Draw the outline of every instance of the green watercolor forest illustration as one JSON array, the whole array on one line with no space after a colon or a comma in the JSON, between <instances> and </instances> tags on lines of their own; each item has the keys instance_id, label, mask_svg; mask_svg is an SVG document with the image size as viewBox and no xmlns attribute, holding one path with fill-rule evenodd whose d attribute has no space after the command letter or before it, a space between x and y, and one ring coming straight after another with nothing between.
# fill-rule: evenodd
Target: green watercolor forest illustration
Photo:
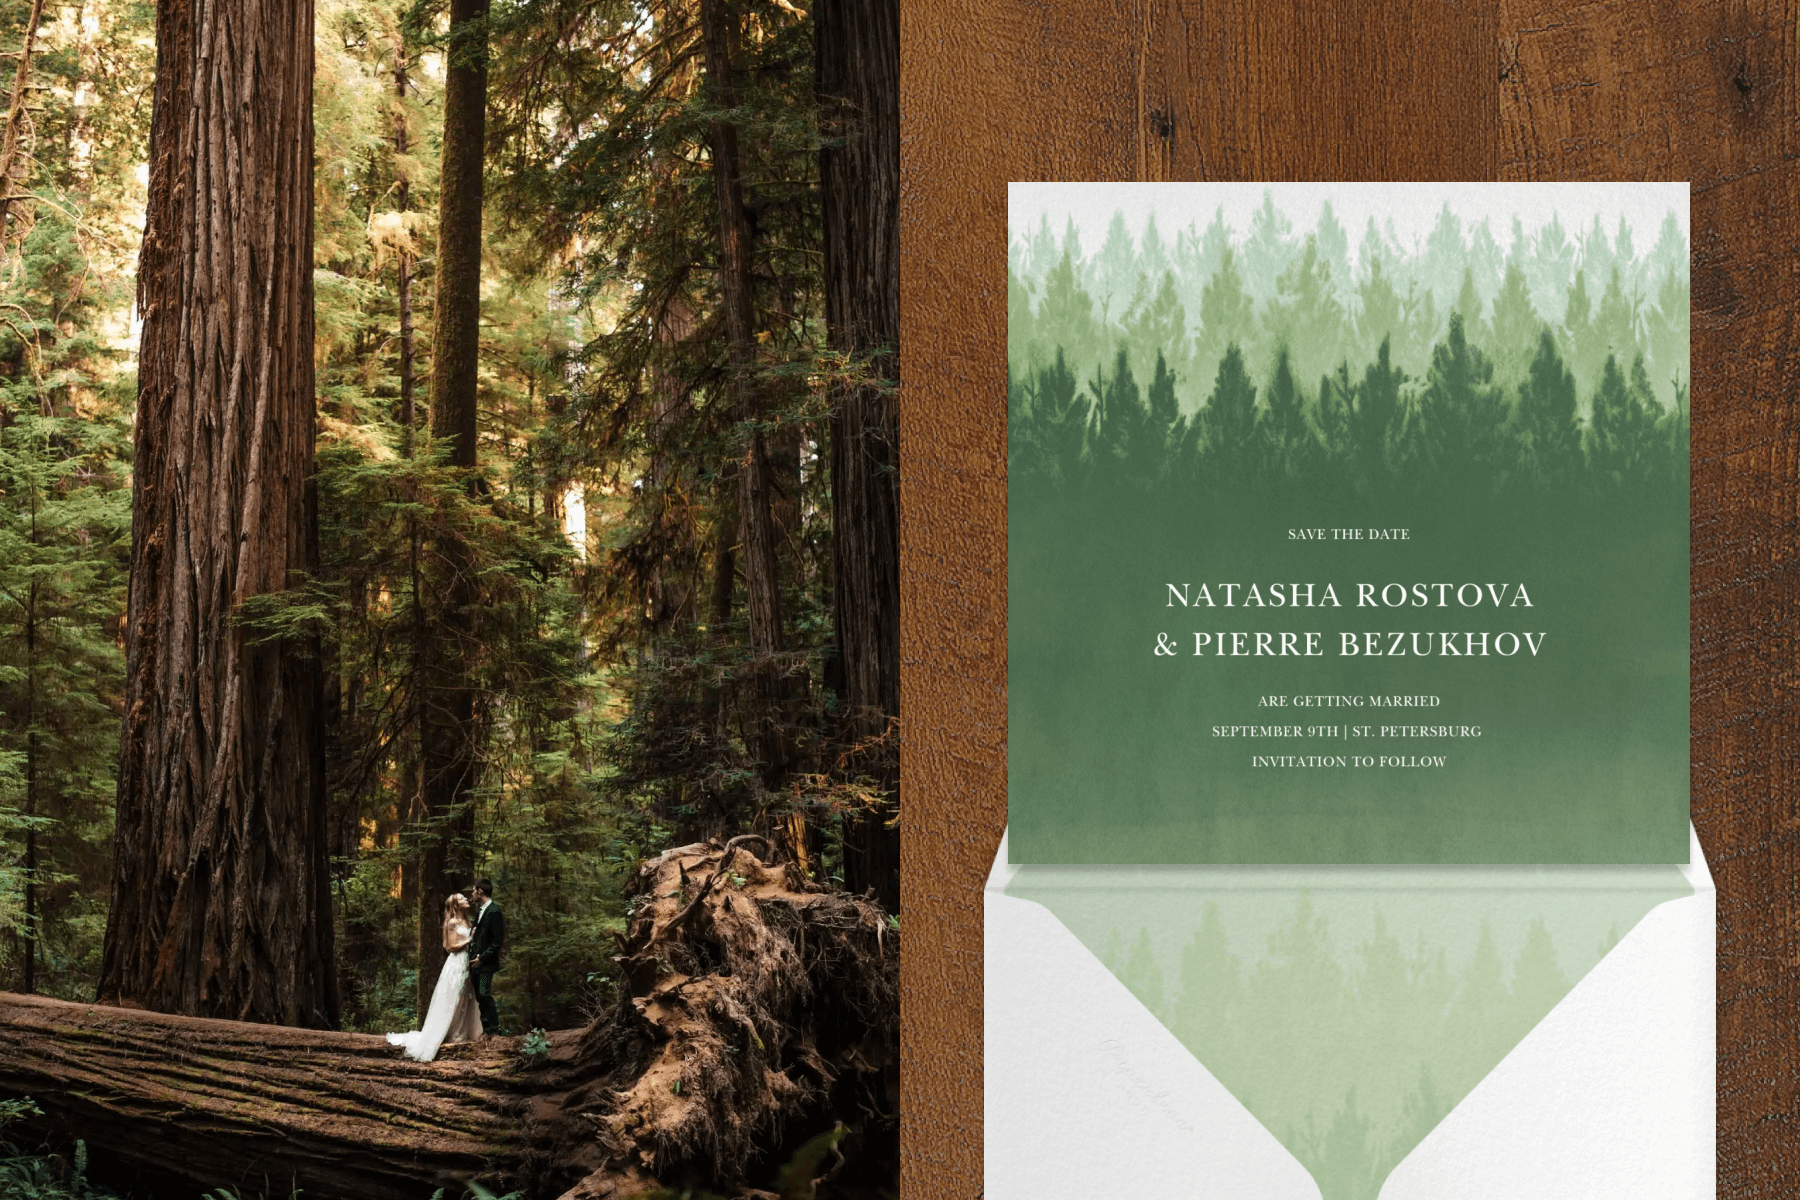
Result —
<instances>
[{"instance_id":1,"label":"green watercolor forest illustration","mask_svg":"<svg viewBox=\"0 0 1800 1200\"><path fill-rule=\"evenodd\" d=\"M1692 894L1678 868L1565 868L1562 876L1433 871L1434 883L1422 886L1396 870L1376 871L1377 878L1270 868L1259 876L1222 879L1215 867L1144 875L1117 868L1086 868L1075 886L1055 868L1024 867L1007 888L1008 894L1044 904L1310 1173L1325 1200L1373 1200L1396 1165L1659 903Z\"/></svg>"},{"instance_id":2,"label":"green watercolor forest illustration","mask_svg":"<svg viewBox=\"0 0 1800 1200\"><path fill-rule=\"evenodd\" d=\"M1235 227L1201 184L1107 219L1103 185L1017 185L1036 207L1010 231L1008 291L1009 785L1014 861L1037 863L1280 862L1675 862L1687 849L1688 239L1673 210L1608 224L1591 208L1541 215L1528 227L1497 190L1466 214L1446 200L1409 240L1372 214L1360 230L1345 228L1328 199L1298 216L1295 195L1272 187ZM1432 695L1431 718L1482 730L1458 743L1346 743L1345 713L1311 713L1302 724L1325 732L1247 748L1208 737L1209 727L1283 717L1257 698L1292 693ZM1357 753L1435 756L1446 769L1401 775L1333 769L1275 780L1251 751L1297 760ZM1230 606L1231 589L1330 583L1338 606ZM1341 638L1396 647L1409 630L1418 654L1346 656ZM1331 541L1326 527L1402 529L1404 541ZM1360 602L1359 583L1389 595L1438 589L1430 603ZM1317 656L1281 653L1281 633L1317 632ZM1216 654L1227 634L1253 649L1248 657ZM1425 656L1426 646L1481 646L1480 651ZM1084 226L1056 206L1079 195ZM1451 594L1512 596L1478 607Z\"/></svg>"},{"instance_id":3,"label":"green watercolor forest illustration","mask_svg":"<svg viewBox=\"0 0 1800 1200\"><path fill-rule=\"evenodd\" d=\"M1033 228L1012 230L1008 284L1009 479L1020 490L1202 490L1231 496L1287 494L1297 483L1334 498L1524 491L1686 490L1688 412L1688 242L1671 212L1648 246L1625 224L1568 229L1557 218L1529 234L1516 217L1510 231L1463 220L1446 203L1421 245L1405 246L1371 219L1355 245L1326 202L1313 229L1298 229L1269 193L1246 231L1226 226L1222 210L1164 232L1153 213L1135 235L1116 213L1099 245L1086 250L1072 218L1058 232L1044 215Z\"/></svg>"}]
</instances>

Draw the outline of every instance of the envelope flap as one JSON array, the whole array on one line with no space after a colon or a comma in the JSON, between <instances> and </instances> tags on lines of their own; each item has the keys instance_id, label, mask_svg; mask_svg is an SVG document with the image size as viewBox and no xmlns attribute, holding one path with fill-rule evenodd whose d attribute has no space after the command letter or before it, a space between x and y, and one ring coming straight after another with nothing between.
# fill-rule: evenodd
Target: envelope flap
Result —
<instances>
[{"instance_id":1,"label":"envelope flap","mask_svg":"<svg viewBox=\"0 0 1800 1200\"><path fill-rule=\"evenodd\" d=\"M1319 1200L1320 1191L1308 1173L1280 1144L1053 915L1040 905L989 890L986 903L985 1193L989 1200L1041 1200L1048 1196L1154 1196L1195 1194L1197 1181L1206 1181L1202 1194L1278 1200Z\"/></svg>"}]
</instances>

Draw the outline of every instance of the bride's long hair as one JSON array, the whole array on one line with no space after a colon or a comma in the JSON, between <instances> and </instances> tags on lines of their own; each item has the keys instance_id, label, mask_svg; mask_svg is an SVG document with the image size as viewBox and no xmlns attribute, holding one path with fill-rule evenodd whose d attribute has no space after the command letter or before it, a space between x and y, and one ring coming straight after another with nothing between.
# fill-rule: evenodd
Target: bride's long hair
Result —
<instances>
[{"instance_id":1,"label":"bride's long hair","mask_svg":"<svg viewBox=\"0 0 1800 1200\"><path fill-rule=\"evenodd\" d=\"M451 926L455 922L463 918L472 905L462 893L453 893L445 899L442 932L446 948L448 948Z\"/></svg>"}]
</instances>

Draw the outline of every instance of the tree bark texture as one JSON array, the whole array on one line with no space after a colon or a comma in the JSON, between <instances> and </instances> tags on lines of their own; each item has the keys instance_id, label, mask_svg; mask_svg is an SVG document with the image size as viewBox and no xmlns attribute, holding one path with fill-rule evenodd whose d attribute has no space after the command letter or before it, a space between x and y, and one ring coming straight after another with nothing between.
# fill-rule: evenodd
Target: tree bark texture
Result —
<instances>
[{"instance_id":1,"label":"tree bark texture","mask_svg":"<svg viewBox=\"0 0 1800 1200\"><path fill-rule=\"evenodd\" d=\"M696 314L689 299L687 269L674 271L657 307L654 326L655 355L651 365L652 429L647 491L659 506L652 520L653 553L657 556L650 578L646 621L651 637L659 637L679 623L694 623L691 565L694 550L695 516L686 502L687 488L668 489L669 481L679 467L680 450L671 431L680 428L691 410L690 386L670 362L693 334ZM672 153L658 162L653 222L679 221L681 195L674 179L681 162ZM669 41L657 69L669 72L667 95L683 101L693 93L697 65L690 54L666 62L675 47ZM658 17L666 37L668 27L684 26L691 16L678 4Z\"/></svg>"},{"instance_id":2,"label":"tree bark texture","mask_svg":"<svg viewBox=\"0 0 1800 1200\"><path fill-rule=\"evenodd\" d=\"M444 128L442 148L431 403L433 437L451 442L450 463L472 469L477 463L477 382L482 239L483 176L487 79L487 0L450 0L445 88L443 100Z\"/></svg>"},{"instance_id":3,"label":"tree bark texture","mask_svg":"<svg viewBox=\"0 0 1800 1200\"><path fill-rule=\"evenodd\" d=\"M26 696L23 717L24 726L28 730L25 769L25 816L33 823L27 826L24 865L24 952L22 989L27 993L35 992L36 976L36 954L40 928L37 903L39 864L36 819L38 815L37 792L38 733L35 727L36 673L36 635L39 584L35 578L29 587L26 608ZM34 509L32 534L35 542L37 531Z\"/></svg>"},{"instance_id":4,"label":"tree bark texture","mask_svg":"<svg viewBox=\"0 0 1800 1200\"><path fill-rule=\"evenodd\" d=\"M429 1065L404 1059L378 1035L285 1029L0 994L0 1091L34 1098L57 1128L134 1167L210 1189L241 1186L246 1178L279 1181L284 1195L292 1178L302 1181L308 1193L338 1197L419 1197L477 1174L509 1150L518 1121L510 1072L512 1043L455 1045Z\"/></svg>"},{"instance_id":5,"label":"tree bark texture","mask_svg":"<svg viewBox=\"0 0 1800 1200\"><path fill-rule=\"evenodd\" d=\"M472 553L455 528L445 528L436 539L427 578L439 606L419 650L422 699L420 718L423 813L419 906L421 961L418 1007L422 1017L444 958L438 931L444 897L471 885L473 870L473 793L480 771L475 690L469 677L474 653L476 596ZM434 440L449 443L449 465L473 471L477 464L478 424L477 393L487 58L487 0L451 0L445 88L430 419Z\"/></svg>"},{"instance_id":6,"label":"tree bark texture","mask_svg":"<svg viewBox=\"0 0 1800 1200\"><path fill-rule=\"evenodd\" d=\"M413 455L416 426L414 376L415 341L412 305L412 256L407 238L403 238L397 256L397 295L399 334L399 354L398 371L400 398L400 417L403 455L409 459ZM409 135L405 102L409 84L407 50L403 29L398 23L391 37L394 55L394 148L397 159L409 154ZM401 214L410 211L410 168L402 164L396 184L396 206Z\"/></svg>"},{"instance_id":7,"label":"tree bark texture","mask_svg":"<svg viewBox=\"0 0 1800 1200\"><path fill-rule=\"evenodd\" d=\"M651 444L647 489L659 507L653 518L656 562L649 582L646 624L652 638L666 633L675 623L693 620L689 566L694 538L694 514L686 507L686 489L668 489L678 451L664 443L665 432L684 418L688 401L687 388L675 372L660 364L652 368L653 405L652 421L655 432ZM673 355L693 331L694 315L682 290L670 295L657 314L654 337L658 355Z\"/></svg>"},{"instance_id":8,"label":"tree bark texture","mask_svg":"<svg viewBox=\"0 0 1800 1200\"><path fill-rule=\"evenodd\" d=\"M282 1029L0 993L0 1095L31 1095L48 1114L31 1128L55 1139L87 1138L97 1150L140 1170L209 1189L260 1178L338 1200L419 1200L438 1186L457 1196L477 1177L493 1191L579 1200L636 1196L657 1183L742 1195L748 1185L767 1186L803 1143L841 1125L836 1157L820 1167L844 1191L783 1189L786 1195L885 1195L897 1168L899 934L875 904L807 882L791 863L763 863L761 838L678 847L643 865L634 880L634 919L616 947L624 986L618 1003L586 1028L549 1034L547 1055L533 1062L517 1038L447 1045L434 1063L414 1063L377 1035Z\"/></svg>"},{"instance_id":9,"label":"tree bark texture","mask_svg":"<svg viewBox=\"0 0 1800 1200\"><path fill-rule=\"evenodd\" d=\"M820 154L826 313L829 345L866 371L866 379L840 394L830 422L835 630L848 735L858 741L885 736L900 706L899 439L896 391L899 381L899 0L819 0L814 9L817 88L826 143ZM891 911L899 909L899 833L892 811L853 816L844 833L844 882L852 892L871 888ZM898 746L889 742L870 756L870 764L891 804L898 801Z\"/></svg>"},{"instance_id":10,"label":"tree bark texture","mask_svg":"<svg viewBox=\"0 0 1800 1200\"><path fill-rule=\"evenodd\" d=\"M312 9L301 0L162 0L157 11L158 60L152 120L147 224L140 260L138 306L143 318L135 440L132 556L126 630L126 683L117 804L116 864L99 994L157 1010L287 1024L331 1025L337 1016L327 869L322 687L316 645L256 638L236 620L245 601L285 590L291 574L317 564L317 513L311 481L314 439L312 265L312 66Z\"/></svg>"},{"instance_id":11,"label":"tree bark texture","mask_svg":"<svg viewBox=\"0 0 1800 1200\"><path fill-rule=\"evenodd\" d=\"M758 657L754 685L758 698L755 741L766 785L773 789L785 775L790 755L783 714L785 686L772 657L780 653L784 644L769 454L765 437L758 425L763 415L762 388L756 376L753 284L751 274L752 235L744 204L738 130L734 123L721 117L710 122L709 137L719 214L720 244L720 290L728 343L732 411L753 430L738 466L740 537L747 623L752 652ZM739 17L727 0L701 0L700 8L706 76L714 105L725 111L738 103L732 65Z\"/></svg>"},{"instance_id":12,"label":"tree bark texture","mask_svg":"<svg viewBox=\"0 0 1800 1200\"><path fill-rule=\"evenodd\" d=\"M20 170L21 144L26 118L27 87L30 76L30 66L43 7L43 0L32 0L16 69L4 131L0 135L0 232L4 232L6 219L15 190L24 190L15 184L15 176L23 177L26 172Z\"/></svg>"}]
</instances>

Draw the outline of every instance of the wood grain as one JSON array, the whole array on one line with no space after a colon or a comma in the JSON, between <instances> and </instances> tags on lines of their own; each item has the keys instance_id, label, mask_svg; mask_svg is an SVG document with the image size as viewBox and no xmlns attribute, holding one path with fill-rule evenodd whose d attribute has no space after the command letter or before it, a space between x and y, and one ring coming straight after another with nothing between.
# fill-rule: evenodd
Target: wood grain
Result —
<instances>
[{"instance_id":1,"label":"wood grain","mask_svg":"<svg viewBox=\"0 0 1800 1200\"><path fill-rule=\"evenodd\" d=\"M1142 6L1123 0L1082 9L1012 0L973 0L963 4L904 5L901 17L901 581L902 796L927 799L902 802L902 905L909 951L903 958L902 1191L905 1196L973 1196L981 1179L981 926L979 893L1005 821L1005 184L1012 179L1133 179L1146 149L1136 87L1143 64Z\"/></svg>"},{"instance_id":2,"label":"wood grain","mask_svg":"<svg viewBox=\"0 0 1800 1200\"><path fill-rule=\"evenodd\" d=\"M1797 648L1800 415L1796 410L1800 182L1795 4L1530 0L1382 5L1145 0L1046 6L991 0L916 0L902 11L902 664L904 833L903 1192L910 1199L978 1196L981 1188L981 887L1005 820L1005 183L1025 179L1689 179L1693 186L1693 814L1719 889L1719 1196L1728 1200L1800 1195L1800 794Z\"/></svg>"}]
</instances>

